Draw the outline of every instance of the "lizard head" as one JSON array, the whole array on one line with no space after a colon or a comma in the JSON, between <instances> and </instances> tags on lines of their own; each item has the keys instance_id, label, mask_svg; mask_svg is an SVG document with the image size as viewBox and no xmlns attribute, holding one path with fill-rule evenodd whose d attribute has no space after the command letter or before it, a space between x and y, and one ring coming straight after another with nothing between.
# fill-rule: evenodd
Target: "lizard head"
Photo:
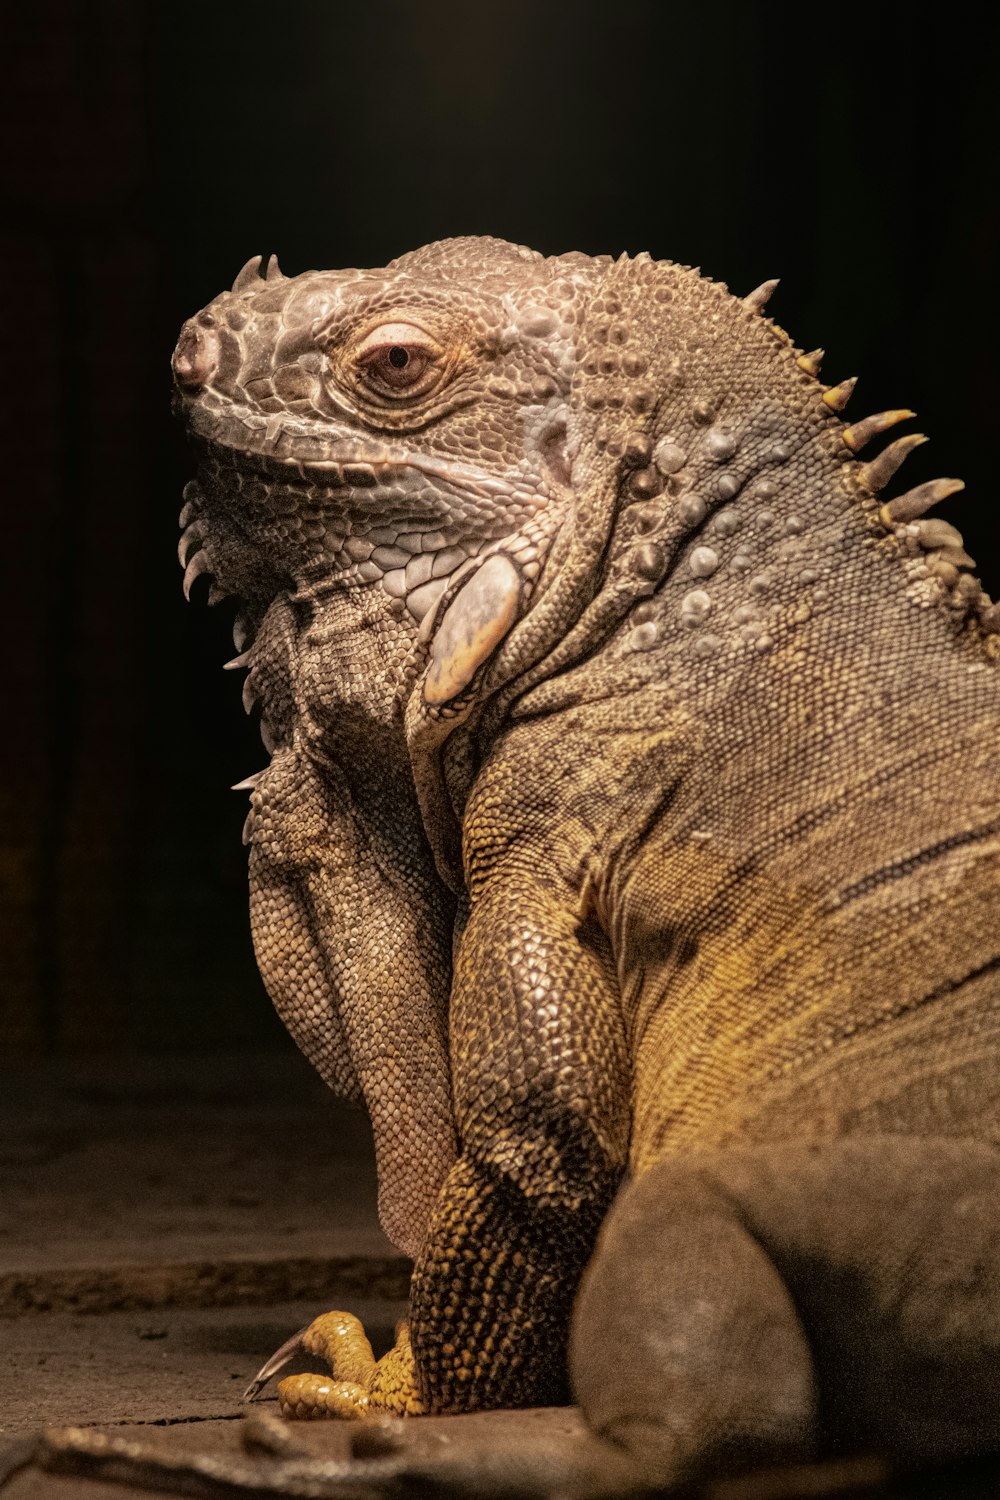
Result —
<instances>
[{"instance_id":1,"label":"lizard head","mask_svg":"<svg viewBox=\"0 0 1000 1500\"><path fill-rule=\"evenodd\" d=\"M184 325L173 357L175 403L198 449L198 478L186 489L181 552L186 592L202 571L214 577L212 599L235 594L253 623L278 592L318 578L381 589L410 637L458 571L502 543L519 587L530 588L559 515L570 499L572 440L568 398L582 303L600 263L583 256L552 258L497 240L460 239L429 246L376 271L310 272L286 279L273 258L262 278L259 257L248 263L232 285Z\"/></svg>"}]
</instances>

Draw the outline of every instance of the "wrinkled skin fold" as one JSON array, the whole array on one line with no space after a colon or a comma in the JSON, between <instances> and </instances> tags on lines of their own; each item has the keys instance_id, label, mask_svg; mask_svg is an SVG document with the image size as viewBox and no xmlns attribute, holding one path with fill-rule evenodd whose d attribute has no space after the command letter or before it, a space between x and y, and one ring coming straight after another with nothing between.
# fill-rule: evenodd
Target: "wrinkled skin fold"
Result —
<instances>
[{"instance_id":1,"label":"wrinkled skin fold","mask_svg":"<svg viewBox=\"0 0 1000 1500\"><path fill-rule=\"evenodd\" d=\"M335 1090L363 1100L373 1118L384 1228L416 1261L397 1409L444 1412L556 1402L577 1394L611 1473L662 1484L767 1460L875 1445L915 1454L981 1450L1000 1442L1000 1409L968 1394L1000 1387L1000 808L1000 615L983 593L954 526L927 511L962 486L942 479L884 498L915 437L856 456L910 412L843 421L853 382L823 386L818 352L803 355L762 311L772 284L744 299L671 262L541 255L493 239L432 244L379 270L260 275L256 261L184 328L174 357L175 403L190 432L197 470L182 513L185 589L210 574L211 599L233 595L248 707L258 705L270 763L248 783L252 931L262 976L291 1034Z\"/></svg>"}]
</instances>

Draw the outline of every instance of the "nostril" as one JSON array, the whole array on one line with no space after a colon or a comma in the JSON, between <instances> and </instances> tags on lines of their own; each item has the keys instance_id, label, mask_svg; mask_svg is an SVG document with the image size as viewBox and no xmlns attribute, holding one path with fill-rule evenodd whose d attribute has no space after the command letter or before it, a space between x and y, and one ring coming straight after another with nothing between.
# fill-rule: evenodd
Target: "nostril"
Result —
<instances>
[{"instance_id":1,"label":"nostril","mask_svg":"<svg viewBox=\"0 0 1000 1500\"><path fill-rule=\"evenodd\" d=\"M182 329L172 360L173 371L178 382L187 386L202 386L209 381L217 368L220 349L218 334L214 328L207 328L189 320Z\"/></svg>"}]
</instances>

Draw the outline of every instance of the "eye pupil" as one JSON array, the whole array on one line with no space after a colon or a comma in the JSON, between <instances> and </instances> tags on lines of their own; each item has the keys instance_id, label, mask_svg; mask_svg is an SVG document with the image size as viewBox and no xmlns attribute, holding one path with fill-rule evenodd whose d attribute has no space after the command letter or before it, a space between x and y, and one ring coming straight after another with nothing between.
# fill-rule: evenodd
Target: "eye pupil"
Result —
<instances>
[{"instance_id":1,"label":"eye pupil","mask_svg":"<svg viewBox=\"0 0 1000 1500\"><path fill-rule=\"evenodd\" d=\"M400 346L393 346L388 353L388 363L397 369L405 368L409 361L409 355L407 350Z\"/></svg>"}]
</instances>

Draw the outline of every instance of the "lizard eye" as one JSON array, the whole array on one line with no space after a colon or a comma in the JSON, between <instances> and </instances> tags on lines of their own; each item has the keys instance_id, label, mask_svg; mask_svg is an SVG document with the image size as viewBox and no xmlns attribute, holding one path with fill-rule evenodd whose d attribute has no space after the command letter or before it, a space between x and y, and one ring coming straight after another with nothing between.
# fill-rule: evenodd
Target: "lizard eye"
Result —
<instances>
[{"instance_id":1,"label":"lizard eye","mask_svg":"<svg viewBox=\"0 0 1000 1500\"><path fill-rule=\"evenodd\" d=\"M406 323L394 323L379 326L367 335L355 352L355 358L361 378L374 390L382 394L417 393L417 387L427 387L429 371L432 375L442 352L422 329Z\"/></svg>"}]
</instances>

